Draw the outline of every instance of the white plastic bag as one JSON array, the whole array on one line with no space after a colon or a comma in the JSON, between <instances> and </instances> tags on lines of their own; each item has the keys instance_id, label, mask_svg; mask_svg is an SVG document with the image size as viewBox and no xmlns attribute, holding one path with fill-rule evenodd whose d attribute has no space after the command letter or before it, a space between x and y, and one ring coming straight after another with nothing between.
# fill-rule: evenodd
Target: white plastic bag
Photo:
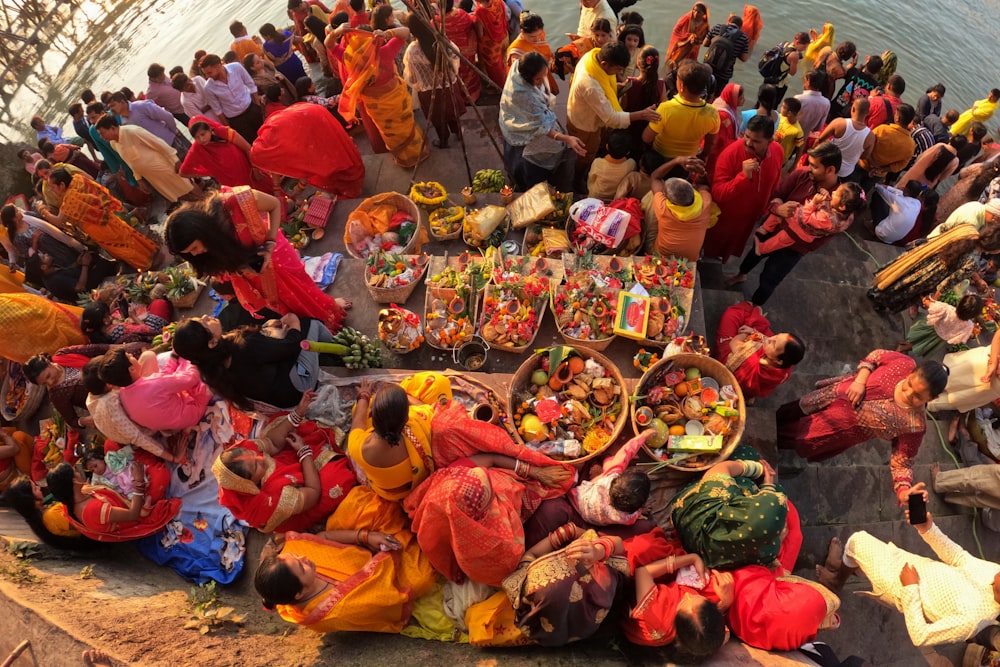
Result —
<instances>
[{"instance_id":1,"label":"white plastic bag","mask_svg":"<svg viewBox=\"0 0 1000 667\"><path fill-rule=\"evenodd\" d=\"M608 248L617 248L624 239L631 217L628 212L605 206L601 200L593 198L586 198L573 204L570 209L570 216L577 224L580 231Z\"/></svg>"}]
</instances>

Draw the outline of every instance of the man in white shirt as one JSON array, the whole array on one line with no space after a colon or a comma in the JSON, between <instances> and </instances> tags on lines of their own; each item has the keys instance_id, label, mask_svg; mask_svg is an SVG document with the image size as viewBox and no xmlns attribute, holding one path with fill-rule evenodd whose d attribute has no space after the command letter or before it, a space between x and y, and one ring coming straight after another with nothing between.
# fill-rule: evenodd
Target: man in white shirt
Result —
<instances>
[{"instance_id":1,"label":"man in white shirt","mask_svg":"<svg viewBox=\"0 0 1000 667\"><path fill-rule=\"evenodd\" d=\"M204 88L204 95L210 107L219 117L220 122L231 127L251 144L256 140L258 130L263 122L263 113L256 85L246 69L239 63L223 64L220 58L213 53L203 57L200 63L203 72L208 79Z\"/></svg>"},{"instance_id":2,"label":"man in white shirt","mask_svg":"<svg viewBox=\"0 0 1000 667\"><path fill-rule=\"evenodd\" d=\"M922 204L920 198L921 184L910 179L903 190L881 184L877 185L871 206L872 220L875 225L875 234L883 243L894 244L908 236L918 222Z\"/></svg>"},{"instance_id":3,"label":"man in white shirt","mask_svg":"<svg viewBox=\"0 0 1000 667\"><path fill-rule=\"evenodd\" d=\"M586 192L587 171L600 146L602 134L605 128L628 128L633 121L660 121L660 115L653 107L633 112L622 111L617 99L611 100L606 91L614 89L616 75L623 71L628 64L630 55L624 43L612 42L584 56L575 70L569 92L567 103L567 128L570 135L578 137L585 145L586 155L578 159L576 176L581 192ZM601 77L605 85L595 77Z\"/></svg>"},{"instance_id":4,"label":"man in white shirt","mask_svg":"<svg viewBox=\"0 0 1000 667\"><path fill-rule=\"evenodd\" d=\"M804 92L794 97L801 102L801 109L798 119L806 138L813 132L822 129L830 109L830 101L822 94L824 73L814 69L806 75L804 88Z\"/></svg>"},{"instance_id":5,"label":"man in white shirt","mask_svg":"<svg viewBox=\"0 0 1000 667\"><path fill-rule=\"evenodd\" d=\"M591 32L590 28L594 20L601 18L608 19L611 25L612 34L617 34L617 17L612 9L606 0L579 0L581 8L580 16L577 33L581 37L587 37L591 36Z\"/></svg>"},{"instance_id":6,"label":"man in white shirt","mask_svg":"<svg viewBox=\"0 0 1000 667\"><path fill-rule=\"evenodd\" d=\"M940 561L909 553L891 543L885 543L864 531L852 534L844 546L842 564L838 564L839 540L834 539L825 566L816 567L820 582L836 591L857 567L870 580L873 590L870 595L903 613L909 636L915 646L927 646L966 641L991 624L1000 612L1000 565L975 558L942 533L928 512L926 522L914 526L923 539L939 557Z\"/></svg>"},{"instance_id":7,"label":"man in white shirt","mask_svg":"<svg viewBox=\"0 0 1000 667\"><path fill-rule=\"evenodd\" d=\"M219 123L219 116L213 111L204 94L205 79L200 76L191 77L180 71L171 78L171 85L181 93L181 102L185 113L192 118L199 115L206 117Z\"/></svg>"}]
</instances>

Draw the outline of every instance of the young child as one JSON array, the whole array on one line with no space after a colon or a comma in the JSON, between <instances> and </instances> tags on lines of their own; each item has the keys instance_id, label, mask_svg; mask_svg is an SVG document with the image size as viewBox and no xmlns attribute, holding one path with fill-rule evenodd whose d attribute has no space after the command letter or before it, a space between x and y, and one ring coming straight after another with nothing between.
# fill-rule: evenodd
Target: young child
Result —
<instances>
[{"instance_id":1,"label":"young child","mask_svg":"<svg viewBox=\"0 0 1000 667\"><path fill-rule=\"evenodd\" d=\"M627 130L617 130L610 134L605 145L607 152L605 157L597 158L593 161L588 178L588 197L610 200L614 198L619 185L628 174L635 171L637 167L635 160L627 157L631 149L631 136Z\"/></svg>"},{"instance_id":2,"label":"young child","mask_svg":"<svg viewBox=\"0 0 1000 667\"><path fill-rule=\"evenodd\" d=\"M151 342L172 319L172 307L169 301L165 299L166 287L161 284L155 286L150 293L152 300L148 307L138 307L130 305L123 295L116 298L114 312L105 300L110 295L103 295L101 299L86 306L81 317L81 330L92 343L116 344L132 342Z\"/></svg>"},{"instance_id":3,"label":"young child","mask_svg":"<svg viewBox=\"0 0 1000 667\"><path fill-rule=\"evenodd\" d=\"M912 351L914 355L926 358L932 357L941 351L948 345L958 345L966 342L973 334L975 325L973 321L982 311L982 300L975 294L965 294L958 302L956 306L928 297L922 301L928 312L913 322L907 334L907 342L901 345L901 351Z\"/></svg>"},{"instance_id":4,"label":"young child","mask_svg":"<svg viewBox=\"0 0 1000 667\"><path fill-rule=\"evenodd\" d=\"M281 102L282 88L280 84L276 83L268 86L264 91L265 102L264 113L265 118L287 107Z\"/></svg>"},{"instance_id":5,"label":"young child","mask_svg":"<svg viewBox=\"0 0 1000 667\"><path fill-rule=\"evenodd\" d=\"M583 480L568 493L570 502L587 523L598 526L617 525L632 525L638 520L650 492L650 481L645 472L636 468L627 469L629 464L648 437L654 432L650 429L631 439L614 455L605 460L600 475L591 480Z\"/></svg>"},{"instance_id":6,"label":"young child","mask_svg":"<svg viewBox=\"0 0 1000 667\"><path fill-rule=\"evenodd\" d=\"M864 193L858 183L844 182L831 194L823 189L801 206L790 217L784 218L774 215L768 217L755 234L755 247L757 255L761 255L800 243L808 243L822 237L828 236L842 232L849 228L853 221L855 213L865 205Z\"/></svg>"},{"instance_id":7,"label":"young child","mask_svg":"<svg viewBox=\"0 0 1000 667\"><path fill-rule=\"evenodd\" d=\"M780 144L784 152L784 159L786 164L790 162L793 164L805 142L804 132L798 120L801 109L801 102L794 97L783 100L780 110L779 124L774 134L774 140Z\"/></svg>"},{"instance_id":8,"label":"young child","mask_svg":"<svg viewBox=\"0 0 1000 667\"><path fill-rule=\"evenodd\" d=\"M135 491L132 467L134 459L134 453L131 446L125 446L118 450L105 453L98 448L88 450L81 459L82 464L85 470L91 473L91 484L96 485L102 485L113 489L122 495L131 498Z\"/></svg>"}]
</instances>

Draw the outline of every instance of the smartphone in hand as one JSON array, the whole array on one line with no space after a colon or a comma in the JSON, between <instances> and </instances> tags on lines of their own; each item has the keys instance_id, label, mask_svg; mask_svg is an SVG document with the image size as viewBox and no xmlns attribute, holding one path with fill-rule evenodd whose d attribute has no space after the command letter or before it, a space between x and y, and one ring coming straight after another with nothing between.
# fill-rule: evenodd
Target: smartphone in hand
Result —
<instances>
[{"instance_id":1,"label":"smartphone in hand","mask_svg":"<svg viewBox=\"0 0 1000 667\"><path fill-rule=\"evenodd\" d=\"M927 522L927 517L926 504L923 497L923 494L918 492L909 495L908 502L909 523L912 525L920 525Z\"/></svg>"}]
</instances>

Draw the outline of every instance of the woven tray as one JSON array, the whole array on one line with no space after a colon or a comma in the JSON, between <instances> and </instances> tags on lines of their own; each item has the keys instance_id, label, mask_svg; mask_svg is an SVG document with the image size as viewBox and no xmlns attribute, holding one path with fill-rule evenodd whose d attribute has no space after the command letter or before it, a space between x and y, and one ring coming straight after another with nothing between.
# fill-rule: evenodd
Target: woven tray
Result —
<instances>
[{"instance_id":1,"label":"woven tray","mask_svg":"<svg viewBox=\"0 0 1000 667\"><path fill-rule=\"evenodd\" d=\"M625 415L628 409L628 393L625 381L620 371L611 360L600 353L586 348L575 348L584 359L592 359L610 371L611 376L618 386L618 400L619 412L609 438L601 448L593 452L585 452L583 456L573 459L568 459L564 462L576 465L580 464L602 454L619 438L625 427ZM518 397L530 384L530 375L542 366L542 358L549 356L547 348L532 355L523 363L511 379L508 403L512 412L519 401ZM523 439L515 430L515 438L521 444L526 446Z\"/></svg>"},{"instance_id":2,"label":"woven tray","mask_svg":"<svg viewBox=\"0 0 1000 667\"><path fill-rule=\"evenodd\" d=\"M487 309L485 305L487 299L495 297L501 288L492 284L486 286L481 304L478 330L480 334L493 350L512 353L522 353L531 349L542 325L548 302L547 296L543 295L533 299L533 304L537 317L535 330L530 339L524 344L519 346L495 341L483 336L483 328L491 314Z\"/></svg>"},{"instance_id":3,"label":"woven tray","mask_svg":"<svg viewBox=\"0 0 1000 667\"><path fill-rule=\"evenodd\" d=\"M466 288L458 289L428 286L426 287L423 319L424 323L424 338L426 343L435 349L451 351L469 340L475 335L475 327L478 304L478 294ZM440 342L435 333L436 329L433 325L434 318L430 317L432 304L435 299L441 299L448 305L457 295L466 300L467 308L472 326L467 337L455 342L445 344Z\"/></svg>"},{"instance_id":4,"label":"woven tray","mask_svg":"<svg viewBox=\"0 0 1000 667\"><path fill-rule=\"evenodd\" d=\"M710 357L698 354L682 353L662 359L647 370L635 387L634 396L645 396L651 388L661 383L667 372L694 367L701 371L702 376L714 379L721 386L732 385L737 395L736 408L739 412L739 416L724 438L722 451L709 460L691 459L668 466L676 470L687 472L701 472L720 462L728 459L740 441L745 427L746 415L746 407L742 391L735 377L724 365ZM636 410L644 404L639 400L632 400L630 414L632 425L637 434L643 429L636 423ZM664 460L644 444L643 448L654 461Z\"/></svg>"},{"instance_id":5,"label":"woven tray","mask_svg":"<svg viewBox=\"0 0 1000 667\"><path fill-rule=\"evenodd\" d=\"M416 258L424 258L424 263L419 272L412 281L404 285L390 288L376 287L367 282L370 277L366 266L365 277L365 284L375 303L382 304L394 303L400 305L404 305L425 275L429 259L428 255L401 255L407 261Z\"/></svg>"},{"instance_id":6,"label":"woven tray","mask_svg":"<svg viewBox=\"0 0 1000 667\"><path fill-rule=\"evenodd\" d=\"M415 203L407 197L397 192L390 192L375 195L364 200L356 207L355 211L367 212L378 206L386 204L394 206L399 210L406 211L417 226L413 234L399 254L411 254L418 245L420 234L421 219L420 210ZM357 259L367 259L355 252L350 241L347 228L344 230L344 242L347 254Z\"/></svg>"}]
</instances>

